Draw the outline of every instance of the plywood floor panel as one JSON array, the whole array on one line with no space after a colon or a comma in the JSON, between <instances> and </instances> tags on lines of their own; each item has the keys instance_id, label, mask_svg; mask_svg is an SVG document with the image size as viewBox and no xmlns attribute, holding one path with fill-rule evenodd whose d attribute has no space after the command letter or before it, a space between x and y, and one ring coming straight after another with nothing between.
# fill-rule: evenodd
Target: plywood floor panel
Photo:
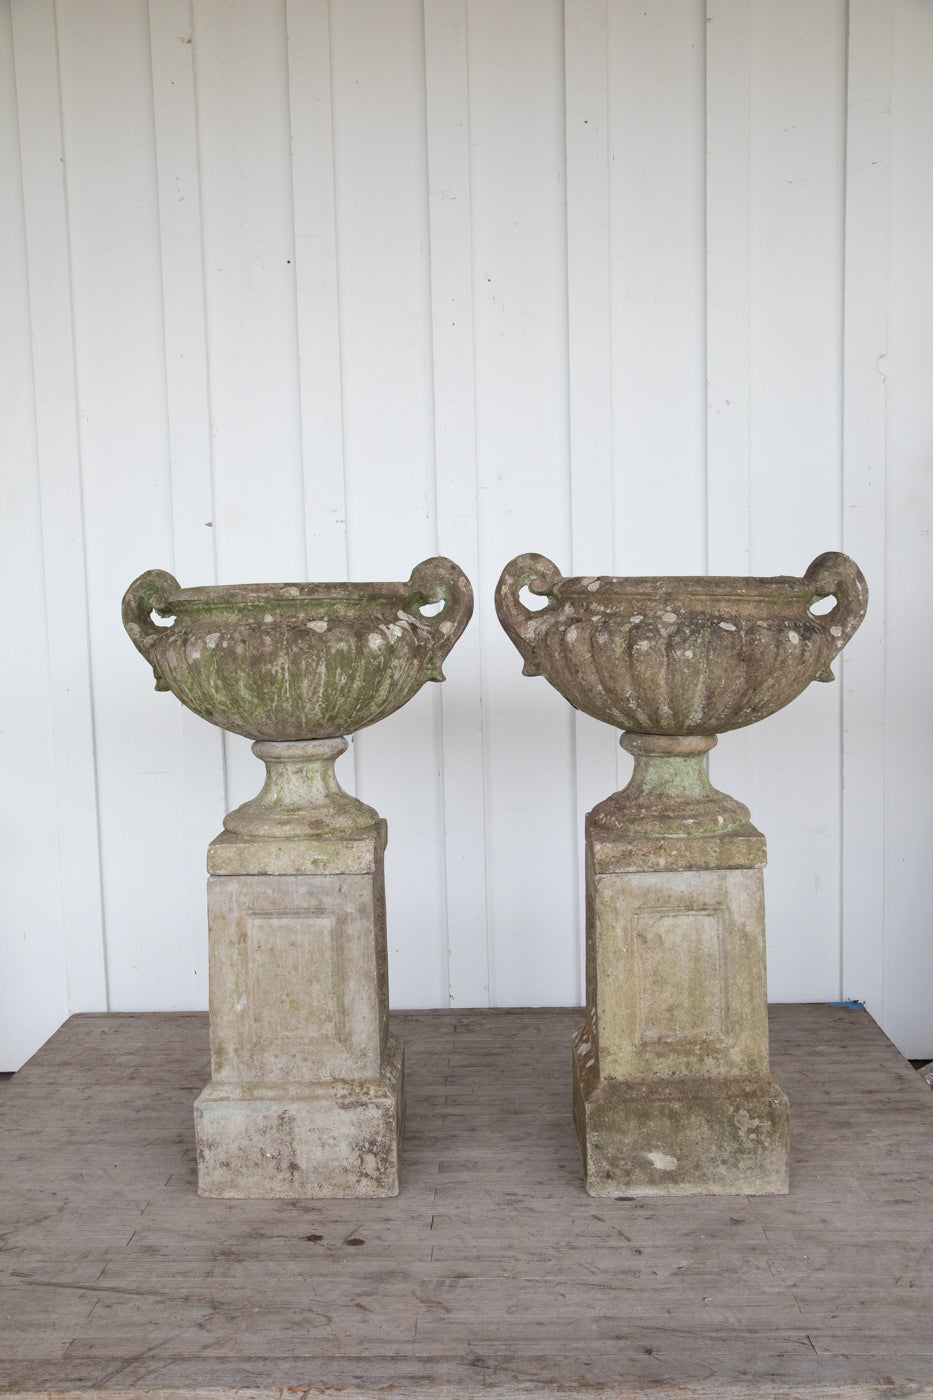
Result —
<instances>
[{"instance_id":1,"label":"plywood floor panel","mask_svg":"<svg viewBox=\"0 0 933 1400\"><path fill-rule=\"evenodd\" d=\"M191 1104L210 1074L206 1017L195 1014L74 1016L0 1094L0 1393L55 1395L260 1400L332 1390L344 1400L366 1395L636 1397L649 1390L653 1400L869 1399L933 1394L933 1095L864 1012L822 1006L772 1007L773 1063L791 1102L793 1158L790 1196L595 1200L585 1195L570 1114L569 1038L581 1015L575 1011L417 1012L392 1018L406 1042L408 1114L401 1194L390 1201L204 1202L197 1197Z\"/></svg>"}]
</instances>

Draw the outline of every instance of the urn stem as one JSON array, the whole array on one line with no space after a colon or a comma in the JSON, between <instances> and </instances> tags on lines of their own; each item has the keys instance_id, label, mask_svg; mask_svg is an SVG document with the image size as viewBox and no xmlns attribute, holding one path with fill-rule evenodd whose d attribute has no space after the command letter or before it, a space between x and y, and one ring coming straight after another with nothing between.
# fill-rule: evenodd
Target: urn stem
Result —
<instances>
[{"instance_id":1,"label":"urn stem","mask_svg":"<svg viewBox=\"0 0 933 1400\"><path fill-rule=\"evenodd\" d=\"M605 830L627 829L645 835L697 835L723 833L744 826L750 819L749 808L713 787L706 770L706 754L718 743L715 735L686 736L646 735L626 732L621 736L620 745L634 756L635 766L629 785L592 809L594 820Z\"/></svg>"},{"instance_id":2,"label":"urn stem","mask_svg":"<svg viewBox=\"0 0 933 1400\"><path fill-rule=\"evenodd\" d=\"M239 835L260 839L347 833L369 829L380 819L376 810L342 790L334 768L335 761L349 747L345 737L293 742L256 741L251 751L267 765L265 782L260 794L224 817L224 828Z\"/></svg>"}]
</instances>

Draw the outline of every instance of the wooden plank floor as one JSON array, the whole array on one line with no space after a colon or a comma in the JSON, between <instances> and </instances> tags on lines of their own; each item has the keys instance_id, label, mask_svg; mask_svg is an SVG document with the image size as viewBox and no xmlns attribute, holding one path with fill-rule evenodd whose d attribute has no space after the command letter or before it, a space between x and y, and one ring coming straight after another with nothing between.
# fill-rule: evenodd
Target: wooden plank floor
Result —
<instances>
[{"instance_id":1,"label":"wooden plank floor","mask_svg":"<svg viewBox=\"0 0 933 1400\"><path fill-rule=\"evenodd\" d=\"M585 1195L570 1115L570 1039L579 1011L427 1012L393 1016L407 1047L408 1122L400 1197L378 1202L242 1202L201 1200L196 1196L191 1104L208 1076L207 1018L198 1014L73 1017L0 1094L0 1391L15 1395L61 1391L92 1395L275 1395L342 1387L342 1400L361 1394L461 1396L568 1395L719 1397L933 1395L933 1095L864 1012L818 1006L772 1008L773 1063L792 1104L792 1188L789 1197L593 1200Z\"/></svg>"}]
</instances>

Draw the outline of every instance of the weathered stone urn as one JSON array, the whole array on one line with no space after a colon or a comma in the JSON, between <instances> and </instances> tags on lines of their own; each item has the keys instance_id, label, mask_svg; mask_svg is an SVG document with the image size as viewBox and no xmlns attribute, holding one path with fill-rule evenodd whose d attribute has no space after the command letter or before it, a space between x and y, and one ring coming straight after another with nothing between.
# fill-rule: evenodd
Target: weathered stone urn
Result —
<instances>
[{"instance_id":1,"label":"weathered stone urn","mask_svg":"<svg viewBox=\"0 0 933 1400\"><path fill-rule=\"evenodd\" d=\"M388 1028L388 986L383 859L388 830L376 810L342 790L333 767L351 734L400 709L428 680L443 681L442 662L468 622L473 604L471 585L454 562L436 557L417 566L407 583L326 583L260 584L182 589L170 574L152 570L133 582L122 601L125 629L155 672L157 689L169 689L199 717L254 740L253 751L267 766L262 792L224 818L225 829L208 847L212 1080L195 1104L199 1194L237 1197L364 1197L396 1194L403 1113L403 1046Z\"/></svg>"},{"instance_id":2,"label":"weathered stone urn","mask_svg":"<svg viewBox=\"0 0 933 1400\"><path fill-rule=\"evenodd\" d=\"M574 1114L590 1194L778 1194L788 1188L788 1103L770 1071L767 1028L763 878L767 847L744 804L712 787L704 764L718 734L757 722L791 702L812 680L832 681L831 661L859 627L867 605L866 581L851 559L837 552L816 558L802 578L563 578L553 562L537 554L521 555L505 567L495 593L500 622L524 658L524 675L544 675L575 707L622 730L621 743L636 759L631 782L588 813L586 835L587 939L587 1018L573 1048ZM519 596L525 587L546 600L540 611L526 607ZM831 596L836 606L819 616L812 607Z\"/></svg>"}]
</instances>

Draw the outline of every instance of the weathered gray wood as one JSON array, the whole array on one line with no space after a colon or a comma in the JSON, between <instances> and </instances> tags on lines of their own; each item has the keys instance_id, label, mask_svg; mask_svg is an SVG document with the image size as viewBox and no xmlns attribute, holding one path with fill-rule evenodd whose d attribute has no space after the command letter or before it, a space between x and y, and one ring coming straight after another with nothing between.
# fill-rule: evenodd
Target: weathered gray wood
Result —
<instances>
[{"instance_id":1,"label":"weathered gray wood","mask_svg":"<svg viewBox=\"0 0 933 1400\"><path fill-rule=\"evenodd\" d=\"M393 1016L408 1054L408 1118L399 1197L376 1201L228 1201L197 1198L191 1103L210 1076L207 1019L197 1015L74 1016L0 1094L0 1394L160 1400L279 1400L281 1386L309 1396L341 1387L341 1400L359 1400L380 1391L437 1397L581 1395L632 1400L649 1388L652 1400L858 1400L933 1395L933 1219L928 1200L933 1158L933 1095L864 1012L804 1005L772 1008L772 1064L792 1103L792 1173L789 1197L592 1199L585 1194L570 1113L570 1038L580 1011L422 1012Z\"/></svg>"}]
</instances>

